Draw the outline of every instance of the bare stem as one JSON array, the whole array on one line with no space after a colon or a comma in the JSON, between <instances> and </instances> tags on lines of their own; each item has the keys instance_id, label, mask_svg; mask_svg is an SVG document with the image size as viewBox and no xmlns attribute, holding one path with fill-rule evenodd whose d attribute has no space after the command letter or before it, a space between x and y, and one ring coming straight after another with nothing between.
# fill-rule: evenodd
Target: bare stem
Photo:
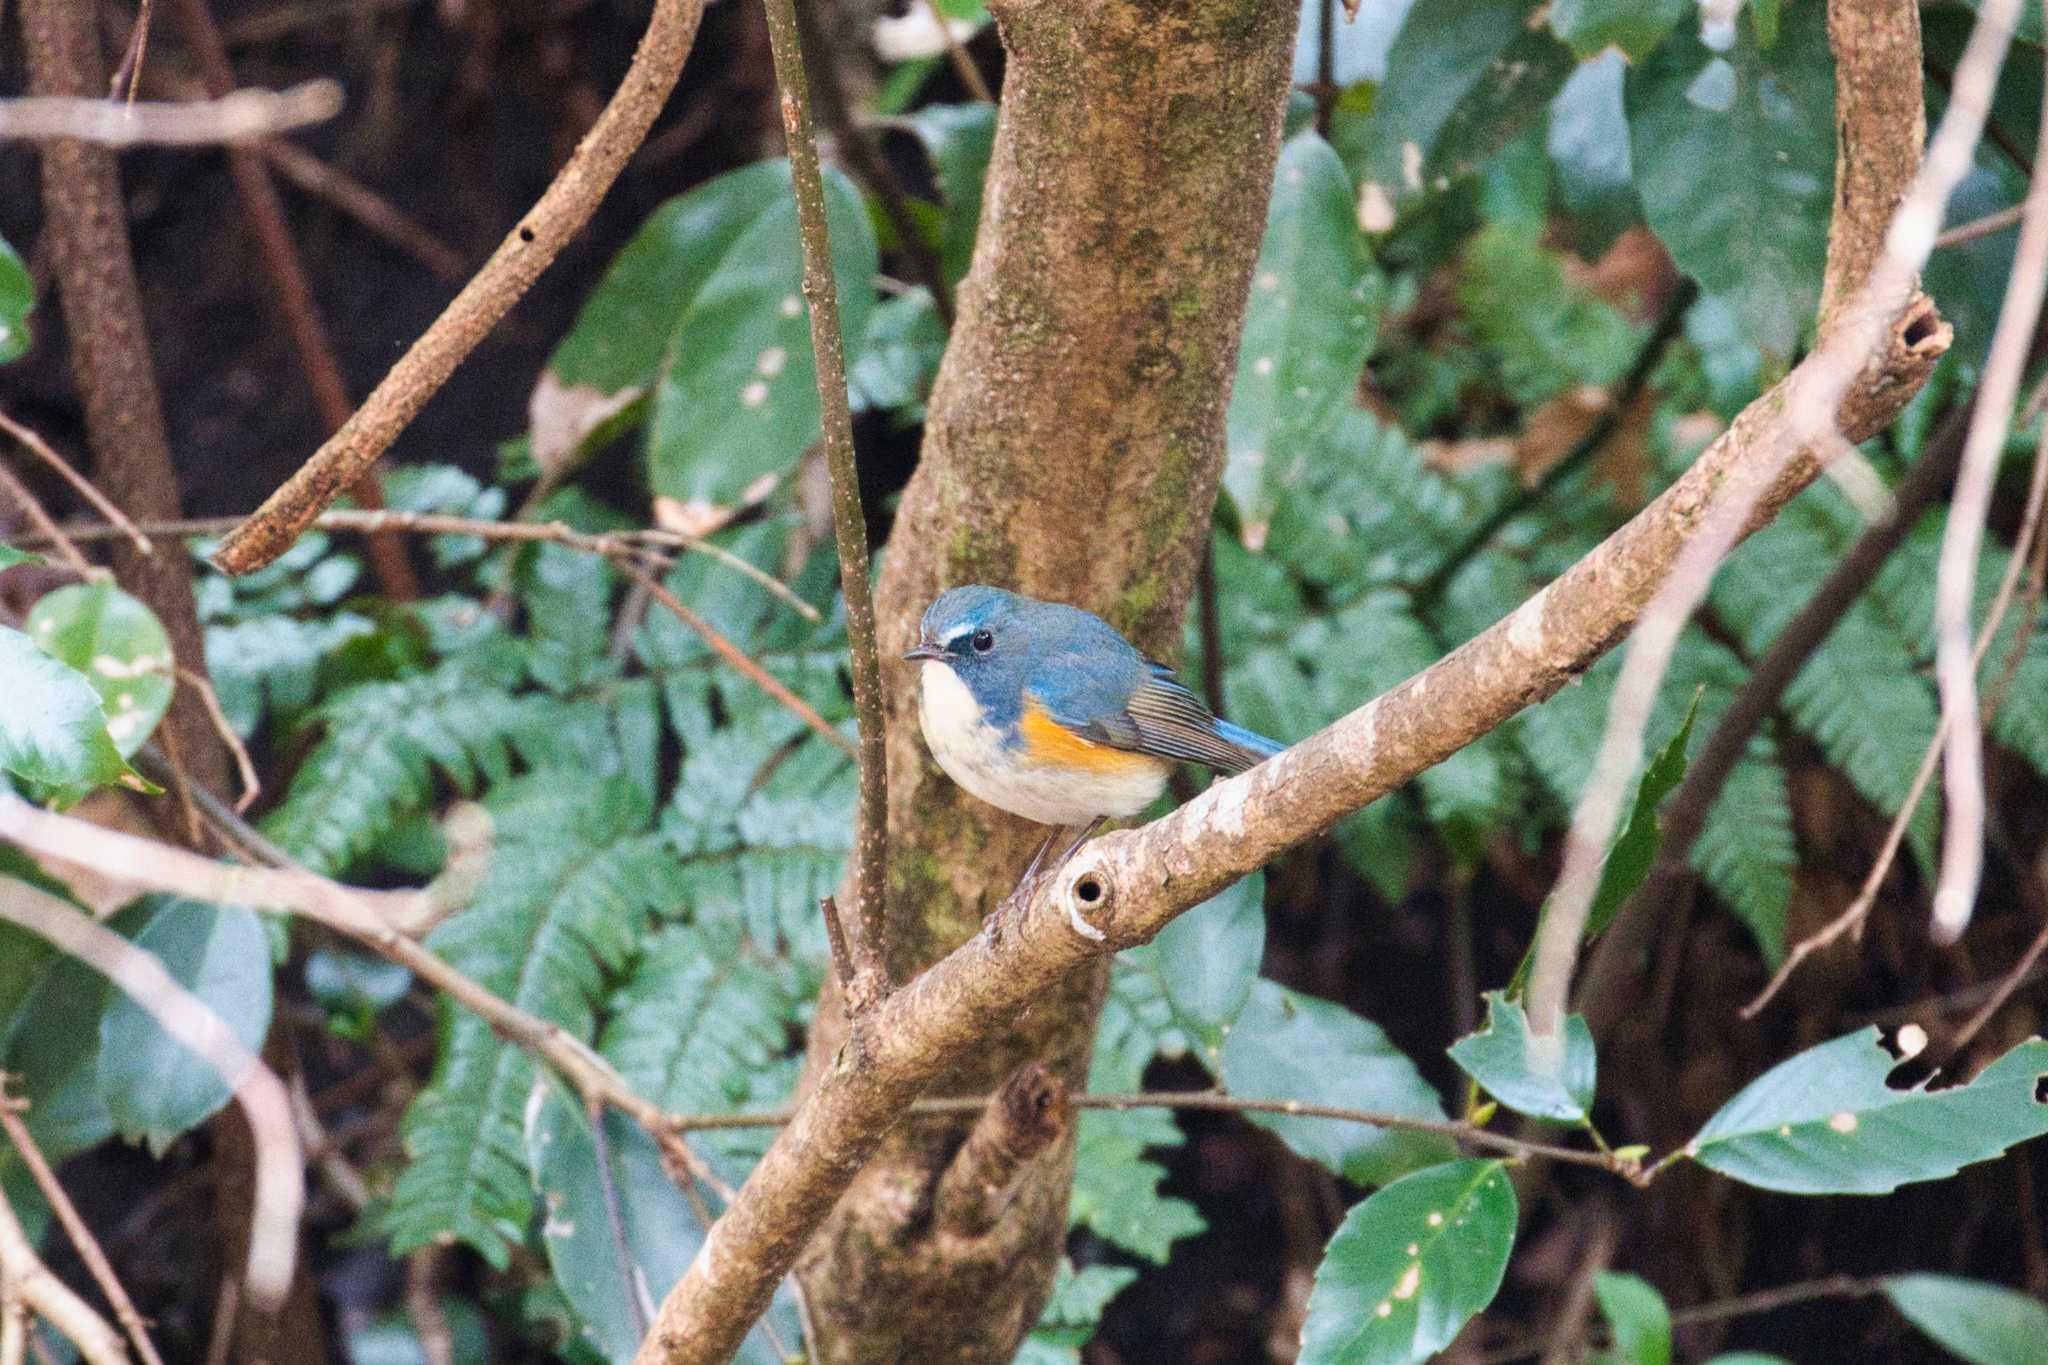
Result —
<instances>
[{"instance_id":1,"label":"bare stem","mask_svg":"<svg viewBox=\"0 0 2048 1365\"><path fill-rule=\"evenodd\" d=\"M865 520L852 435L839 306L828 237L827 214L794 0L766 0L766 13L799 217L804 269L802 290L807 300L827 464L829 469L859 737L859 793L854 870L857 886L858 934L851 945L864 996L877 999L889 986L886 950L886 877L888 862L886 733Z\"/></svg>"}]
</instances>

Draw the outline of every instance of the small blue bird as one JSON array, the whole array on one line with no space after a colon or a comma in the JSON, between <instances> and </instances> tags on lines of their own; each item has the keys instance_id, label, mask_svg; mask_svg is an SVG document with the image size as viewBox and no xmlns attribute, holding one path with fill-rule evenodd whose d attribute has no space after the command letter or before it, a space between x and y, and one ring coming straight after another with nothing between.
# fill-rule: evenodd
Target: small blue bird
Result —
<instances>
[{"instance_id":1,"label":"small blue bird","mask_svg":"<svg viewBox=\"0 0 2048 1365\"><path fill-rule=\"evenodd\" d=\"M1024 876L1028 884L1062 826L1086 826L1061 861L1108 818L1135 816L1162 793L1174 760L1198 763L1234 775L1281 751L1284 746L1219 718L1163 664L1150 660L1099 617L1077 608L1028 598L993 587L970 584L937 597L922 617L919 643L902 657L922 662L919 723L938 766L976 798L1013 814L1054 828Z\"/></svg>"}]
</instances>

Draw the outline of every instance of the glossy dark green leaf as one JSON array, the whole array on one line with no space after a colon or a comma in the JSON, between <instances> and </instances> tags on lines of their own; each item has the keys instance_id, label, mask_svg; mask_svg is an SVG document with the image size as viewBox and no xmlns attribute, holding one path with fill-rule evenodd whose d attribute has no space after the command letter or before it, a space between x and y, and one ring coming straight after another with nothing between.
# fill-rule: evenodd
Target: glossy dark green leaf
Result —
<instances>
[{"instance_id":1,"label":"glossy dark green leaf","mask_svg":"<svg viewBox=\"0 0 2048 1365\"><path fill-rule=\"evenodd\" d=\"M1603 1271L1596 1274L1594 1284L1596 1297L1612 1333L1615 1355L1627 1365L1670 1365L1673 1345L1671 1315L1660 1294L1648 1282L1637 1275Z\"/></svg>"},{"instance_id":2,"label":"glossy dark green leaf","mask_svg":"<svg viewBox=\"0 0 2048 1365\"><path fill-rule=\"evenodd\" d=\"M1458 1040L1449 1049L1450 1056L1490 1094L1509 1107L1529 1116L1583 1123L1591 1108L1595 1088L1596 1060L1591 1033L1582 1015L1570 1015L1561 1039L1546 1043L1531 1036L1523 1006L1496 991L1487 993L1488 1017L1485 1030Z\"/></svg>"},{"instance_id":3,"label":"glossy dark green leaf","mask_svg":"<svg viewBox=\"0 0 2048 1365\"><path fill-rule=\"evenodd\" d=\"M2003 1286L1938 1273L1894 1276L1883 1282L1884 1293L1907 1319L1952 1354L1974 1365L2026 1365L2039 1361L2048 1338L2048 1306L2036 1298Z\"/></svg>"},{"instance_id":4,"label":"glossy dark green leaf","mask_svg":"<svg viewBox=\"0 0 2048 1365\"><path fill-rule=\"evenodd\" d=\"M127 765L111 737L100 699L84 675L41 650L24 633L0 625L0 691L9 701L0 711L0 767L20 778L45 785L72 800L95 786L118 781L144 791L149 785Z\"/></svg>"},{"instance_id":5,"label":"glossy dark green leaf","mask_svg":"<svg viewBox=\"0 0 2048 1365\"><path fill-rule=\"evenodd\" d=\"M1177 917L1150 943L1124 952L1123 961L1155 976L1176 1022L1197 1046L1204 1064L1214 1074L1220 1069L1223 1044L1249 997L1263 955L1265 932L1263 875L1255 874L1236 883L1207 902Z\"/></svg>"},{"instance_id":6,"label":"glossy dark green leaf","mask_svg":"<svg viewBox=\"0 0 2048 1365\"><path fill-rule=\"evenodd\" d=\"M981 213L983 186L993 148L997 112L993 104L978 102L962 105L929 105L909 116L909 125L925 148L933 167L945 215L937 244L943 276L949 286L958 283L968 271Z\"/></svg>"},{"instance_id":7,"label":"glossy dark green leaf","mask_svg":"<svg viewBox=\"0 0 2048 1365\"><path fill-rule=\"evenodd\" d=\"M1748 26L1737 26L1736 39L1725 53L1711 51L1688 24L1675 32L1628 79L1626 92L1636 184L1648 222L1684 272L1698 281L1704 293L1726 299L1747 334L1780 362L1788 360L1815 312L1833 190L1833 81L1822 5L1799 4L1784 12L1778 43L1762 52Z\"/></svg>"},{"instance_id":8,"label":"glossy dark green leaf","mask_svg":"<svg viewBox=\"0 0 2048 1365\"><path fill-rule=\"evenodd\" d=\"M918 288L879 303L871 314L866 337L848 374L855 408L896 410L909 420L922 419L926 399L946 345L946 334L927 291Z\"/></svg>"},{"instance_id":9,"label":"glossy dark green leaf","mask_svg":"<svg viewBox=\"0 0 2048 1365\"><path fill-rule=\"evenodd\" d=\"M1262 978L1254 983L1250 997L1223 1049L1222 1081L1233 1094L1253 1098L1277 1098L1440 1120L1443 1115L1438 1095L1377 1026L1335 1003L1296 993ZM1381 1128L1345 1120L1250 1112L1247 1119L1278 1134L1289 1147L1360 1184L1383 1184L1409 1171L1450 1159L1456 1151L1448 1139L1432 1134Z\"/></svg>"},{"instance_id":10,"label":"glossy dark green leaf","mask_svg":"<svg viewBox=\"0 0 2048 1365\"><path fill-rule=\"evenodd\" d=\"M1265 233L1255 271L1227 418L1229 453L1223 481L1237 508L1246 544L1262 545L1282 485L1298 480L1307 442L1327 427L1341 405L1348 403L1376 337L1384 284L1358 229L1350 181L1336 155L1313 131L1296 135L1281 150Z\"/></svg>"},{"instance_id":11,"label":"glossy dark green leaf","mask_svg":"<svg viewBox=\"0 0 2048 1365\"><path fill-rule=\"evenodd\" d=\"M137 751L148 738L168 708L175 688L172 653L168 636L150 608L110 583L74 584L47 593L36 602L23 625L26 632L47 653L76 669L100 696L108 732L124 759Z\"/></svg>"},{"instance_id":12,"label":"glossy dark green leaf","mask_svg":"<svg viewBox=\"0 0 2048 1365\"><path fill-rule=\"evenodd\" d=\"M1712 1170L1761 1188L1804 1194L1887 1194L1902 1184L1948 1177L1969 1164L1997 1157L2015 1144L2048 1132L2048 1101L2041 1097L2042 1082L2048 1081L2048 1040L2024 1041L1979 1073L1969 1084L1940 1090L1892 1088L1885 1079L1898 1061L1881 1046L1874 1026L1804 1051L1768 1071L1725 1104L1688 1145L1687 1152Z\"/></svg>"},{"instance_id":13,"label":"glossy dark green leaf","mask_svg":"<svg viewBox=\"0 0 2048 1365\"><path fill-rule=\"evenodd\" d=\"M232 1090L217 1070L163 1030L152 1015L123 992L113 992L100 1025L99 1085L109 1114L124 1135L144 1139L157 1151L226 1105ZM153 904L133 934L137 946L157 957L172 977L208 1006L250 1052L260 1052L271 1017L272 981L267 939L254 911L217 907L179 899Z\"/></svg>"},{"instance_id":14,"label":"glossy dark green leaf","mask_svg":"<svg viewBox=\"0 0 2048 1365\"><path fill-rule=\"evenodd\" d=\"M1419 1171L1386 1186L1352 1209L1333 1237L1315 1277L1302 1338L1301 1365L1405 1365L1426 1360L1447 1345L1469 1319L1486 1307L1498 1291L1515 1237L1517 1202L1502 1161L1461 1159Z\"/></svg>"},{"instance_id":15,"label":"glossy dark green leaf","mask_svg":"<svg viewBox=\"0 0 2048 1365\"><path fill-rule=\"evenodd\" d=\"M675 313L652 393L648 435L649 476L654 492L687 503L727 509L755 500L792 471L807 445L819 437L820 417L807 309L802 292L801 250L786 161L754 165L713 182L706 191L742 177L748 181L747 202L754 209L724 251L708 262L698 259L696 243L683 243L700 284ZM852 361L873 304L877 246L858 192L840 173L827 170L825 194L842 329ZM765 201L755 181L771 187Z\"/></svg>"},{"instance_id":16,"label":"glossy dark green leaf","mask_svg":"<svg viewBox=\"0 0 2048 1365\"><path fill-rule=\"evenodd\" d=\"M1549 23L1554 32L1582 58L1592 57L1610 47L1618 49L1632 62L1639 62L1684 18L1698 10L1692 0L1554 0L1549 9Z\"/></svg>"},{"instance_id":17,"label":"glossy dark green leaf","mask_svg":"<svg viewBox=\"0 0 2048 1365\"><path fill-rule=\"evenodd\" d=\"M643 1129L613 1109L603 1112L606 1162L615 1193L620 1229L614 1234L601 1181L599 1154L586 1110L549 1078L541 1078L525 1107L525 1153L542 1210L541 1237L556 1279L587 1334L607 1360L623 1365L632 1360L641 1336L638 1324L648 1320L703 1244L704 1230L690 1201L663 1168L660 1151ZM787 1358L775 1345L801 1342L801 1328L789 1289L780 1289L764 1318L751 1329L734 1359L745 1365L783 1365Z\"/></svg>"},{"instance_id":18,"label":"glossy dark green leaf","mask_svg":"<svg viewBox=\"0 0 2048 1365\"><path fill-rule=\"evenodd\" d=\"M28 317L34 306L33 280L21 258L4 239L0 239L0 363L11 361L24 354L33 340Z\"/></svg>"},{"instance_id":19,"label":"glossy dark green leaf","mask_svg":"<svg viewBox=\"0 0 2048 1365\"><path fill-rule=\"evenodd\" d=\"M1334 142L1359 185L1361 220L1379 231L1392 226L1399 201L1467 174L1535 117L1570 73L1571 53L1547 33L1528 26L1534 6L1524 0L1435 0L1414 7L1387 57L1385 78L1373 92L1369 113L1340 114L1331 129Z\"/></svg>"},{"instance_id":20,"label":"glossy dark green leaf","mask_svg":"<svg viewBox=\"0 0 2048 1365\"><path fill-rule=\"evenodd\" d=\"M56 1162L105 1140L115 1131L99 1086L100 1022L113 987L100 975L75 958L57 952L46 940L10 925L0 926L0 954L21 952L34 973L16 1007L5 1049L0 1051L0 1069L8 1072L10 1092L30 1103L24 1120L48 1158ZM36 893L11 871L0 879L0 898ZM114 928L123 928L127 917L116 917Z\"/></svg>"}]
</instances>

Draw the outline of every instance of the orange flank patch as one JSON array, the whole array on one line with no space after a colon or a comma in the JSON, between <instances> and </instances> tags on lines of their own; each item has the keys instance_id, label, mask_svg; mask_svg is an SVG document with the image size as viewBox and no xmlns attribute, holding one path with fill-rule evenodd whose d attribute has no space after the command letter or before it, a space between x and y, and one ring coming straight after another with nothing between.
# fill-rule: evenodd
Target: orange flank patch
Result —
<instances>
[{"instance_id":1,"label":"orange flank patch","mask_svg":"<svg viewBox=\"0 0 2048 1365\"><path fill-rule=\"evenodd\" d=\"M1053 718L1042 704L1027 699L1019 724L1026 754L1035 763L1073 768L1104 774L1122 774L1159 762L1150 757L1091 741L1069 731Z\"/></svg>"}]
</instances>

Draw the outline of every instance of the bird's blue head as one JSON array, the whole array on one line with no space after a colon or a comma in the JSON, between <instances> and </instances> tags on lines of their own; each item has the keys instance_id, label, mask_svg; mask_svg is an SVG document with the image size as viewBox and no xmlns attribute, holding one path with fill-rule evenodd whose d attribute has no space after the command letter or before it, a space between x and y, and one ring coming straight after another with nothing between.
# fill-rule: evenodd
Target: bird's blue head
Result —
<instances>
[{"instance_id":1,"label":"bird's blue head","mask_svg":"<svg viewBox=\"0 0 2048 1365\"><path fill-rule=\"evenodd\" d=\"M932 603L921 620L919 641L903 658L941 663L953 669L991 720L1014 720L1034 647L1034 609L1044 605L986 585L967 585L945 592Z\"/></svg>"}]
</instances>

